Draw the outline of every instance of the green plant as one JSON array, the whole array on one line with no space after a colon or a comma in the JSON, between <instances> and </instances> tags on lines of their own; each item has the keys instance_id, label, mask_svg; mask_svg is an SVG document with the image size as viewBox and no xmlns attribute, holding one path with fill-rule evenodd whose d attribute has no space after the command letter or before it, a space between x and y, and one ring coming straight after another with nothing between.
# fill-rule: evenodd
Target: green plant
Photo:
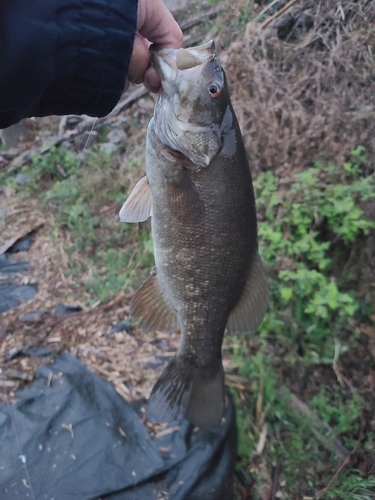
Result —
<instances>
[{"instance_id":1,"label":"green plant","mask_svg":"<svg viewBox=\"0 0 375 500\"><path fill-rule=\"evenodd\" d=\"M33 154L31 164L23 167L23 171L30 176L30 183L22 186L16 183L12 175L2 175L0 180L12 187L20 198L39 197L41 202L39 206L49 217L51 239L56 240L64 233L67 237L63 251L67 254L68 267L65 271L69 277L74 279L77 288L82 287L87 305L108 300L123 290L128 292L141 284L153 266L153 245L149 228L144 224L142 231L138 231L136 225L120 223L118 212L127 195L127 188L129 184L128 173L136 170L140 159L134 158L125 169L115 153L109 153L94 147L79 158L74 152L63 147L54 147L43 154Z\"/></svg>"},{"instance_id":2,"label":"green plant","mask_svg":"<svg viewBox=\"0 0 375 500\"><path fill-rule=\"evenodd\" d=\"M325 496L326 499L335 500L374 500L375 496L375 477L363 478L358 471L354 471L351 475L345 475L338 481L332 487Z\"/></svg>"},{"instance_id":3,"label":"green plant","mask_svg":"<svg viewBox=\"0 0 375 500\"><path fill-rule=\"evenodd\" d=\"M356 315L365 314L366 306L347 288L347 274L336 270L345 268L336 264L338 246L348 254L357 237L368 234L375 226L374 222L366 219L360 204L375 197L374 179L367 171L367 160L365 150L359 146L342 166L317 160L307 171L296 174L289 184L280 184L276 175L269 171L260 174L254 183L258 210L261 217L258 230L260 251L268 265L270 288L269 310L255 338L238 338L233 345L233 362L239 374L250 380L252 388L245 401L234 394L238 407L239 451L243 463L255 476L259 485L258 491L262 491L262 483L269 483L269 469L281 459L282 469L279 489L281 498L314 498L329 482L343 461L337 446L337 440L350 451L359 443L361 432L361 421L365 398L358 390L344 391L334 376L332 385L315 387L307 404L297 399L283 383L283 370L296 385L307 379L311 387L315 367L333 366L340 353L347 353L356 348L359 337L354 334L352 326ZM348 468L341 473L339 481L334 481L323 498L366 500L374 497L375 480ZM364 451L373 447L373 437L370 432L361 443ZM260 446L263 459L260 466L254 455Z\"/></svg>"},{"instance_id":4,"label":"green plant","mask_svg":"<svg viewBox=\"0 0 375 500\"><path fill-rule=\"evenodd\" d=\"M255 349L245 340L239 340L234 351L233 360L242 375L248 377L252 384L251 392L244 401L234 392L235 403L238 409L237 414L239 441L238 451L242 459L242 463L251 471L259 486L260 492L262 483L267 479L265 470L280 461L282 468L279 489L282 498L294 498L311 497L324 488L345 458L341 454L344 445L350 450L357 445L360 433L363 398L357 391L344 394L340 386L322 387L306 406L296 398L287 387L280 385L275 367L275 351L262 340L257 353L248 352ZM375 482L373 477L365 478L355 470L344 470L340 478L329 490L329 495L322 498L342 499L355 498L367 500L374 491ZM366 441L371 450L373 445L373 436L369 435ZM263 457L261 461L257 455L257 448ZM263 439L264 447L258 448ZM261 499L260 495L253 498Z\"/></svg>"},{"instance_id":5,"label":"green plant","mask_svg":"<svg viewBox=\"0 0 375 500\"><path fill-rule=\"evenodd\" d=\"M332 270L334 255L333 248L341 241L343 246L352 244L360 234L366 234L375 227L375 223L365 218L359 202L375 197L375 189L373 177L364 175L363 163L366 159L363 148L357 148L343 167L318 161L311 168L294 176L294 180L287 189L279 190L277 177L271 172L262 173L254 184L256 189L258 210L264 213L265 221L259 225L259 237L261 252L267 262L271 267L271 300L276 311L291 309L293 319L290 333L294 341L298 336L302 344L322 356L327 355L327 342L321 342L325 337L333 347L332 333L339 332L358 309L358 302L352 293L343 291L346 275L332 276ZM283 325L273 325L279 333Z\"/></svg>"},{"instance_id":6,"label":"green plant","mask_svg":"<svg viewBox=\"0 0 375 500\"><path fill-rule=\"evenodd\" d=\"M78 172L80 167L80 163L75 153L69 149L62 147L58 147L54 146L46 152L42 154L31 153L31 168L26 167L27 173L31 175L34 181L47 180L59 180L65 178Z\"/></svg>"},{"instance_id":7,"label":"green plant","mask_svg":"<svg viewBox=\"0 0 375 500\"><path fill-rule=\"evenodd\" d=\"M90 265L93 270L85 284L85 288L90 297L90 302L104 302L118 293L122 290L126 293L139 286L149 273L154 263L153 256L153 244L149 230L138 234L133 244L129 242L125 248L121 248L110 246L96 251L96 259L101 263L100 267L90 260ZM125 233L129 232L127 225L123 224Z\"/></svg>"},{"instance_id":8,"label":"green plant","mask_svg":"<svg viewBox=\"0 0 375 500\"><path fill-rule=\"evenodd\" d=\"M320 415L325 424L335 429L336 433L344 435L348 433L353 433L358 434L360 427L360 420L362 400L358 392L354 391L348 397L343 397L338 386L331 388L322 388L320 392L310 400L309 407L314 410ZM355 447L355 442L344 442L351 447Z\"/></svg>"}]
</instances>

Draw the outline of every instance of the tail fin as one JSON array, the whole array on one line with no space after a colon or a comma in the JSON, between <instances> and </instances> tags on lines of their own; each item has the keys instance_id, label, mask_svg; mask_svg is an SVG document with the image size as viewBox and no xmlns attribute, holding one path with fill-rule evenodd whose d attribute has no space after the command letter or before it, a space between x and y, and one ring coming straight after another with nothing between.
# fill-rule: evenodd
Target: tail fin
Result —
<instances>
[{"instance_id":1,"label":"tail fin","mask_svg":"<svg viewBox=\"0 0 375 500\"><path fill-rule=\"evenodd\" d=\"M152 390L147 407L147 416L151 422L160 423L184 418L195 425L212 430L220 426L224 410L224 373L222 365L216 370L197 368L190 364L175 357L164 370Z\"/></svg>"}]
</instances>

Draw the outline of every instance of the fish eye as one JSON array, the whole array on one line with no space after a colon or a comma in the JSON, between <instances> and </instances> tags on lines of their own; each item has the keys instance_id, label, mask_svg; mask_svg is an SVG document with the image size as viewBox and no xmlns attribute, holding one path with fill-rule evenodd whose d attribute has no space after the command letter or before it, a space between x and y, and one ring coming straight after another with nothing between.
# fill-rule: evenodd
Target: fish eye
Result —
<instances>
[{"instance_id":1,"label":"fish eye","mask_svg":"<svg viewBox=\"0 0 375 500\"><path fill-rule=\"evenodd\" d=\"M216 98L220 96L221 94L221 89L222 91L220 84L219 84L216 82L212 82L212 83L208 85L208 90L211 96L212 97Z\"/></svg>"}]
</instances>

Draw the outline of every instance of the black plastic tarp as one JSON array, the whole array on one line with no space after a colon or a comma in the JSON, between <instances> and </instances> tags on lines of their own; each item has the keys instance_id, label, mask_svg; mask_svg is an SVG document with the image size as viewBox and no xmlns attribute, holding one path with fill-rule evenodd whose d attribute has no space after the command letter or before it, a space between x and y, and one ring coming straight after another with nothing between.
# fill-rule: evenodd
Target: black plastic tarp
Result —
<instances>
[{"instance_id":1,"label":"black plastic tarp","mask_svg":"<svg viewBox=\"0 0 375 500\"><path fill-rule=\"evenodd\" d=\"M28 268L28 263L24 261L20 261L14 258L9 257L6 255L0 255L0 314L11 308L18 306L23 301L31 300L38 292L37 286L30 284L13 284L13 280L17 275L25 272Z\"/></svg>"},{"instance_id":2,"label":"black plastic tarp","mask_svg":"<svg viewBox=\"0 0 375 500\"><path fill-rule=\"evenodd\" d=\"M228 406L225 421L218 432L214 433L195 428L186 421L172 422L160 438L152 439L135 410L121 398L110 384L97 377L75 358L64 352L53 365L46 366L38 371L36 384L16 394L19 400L13 405L0 405L0 500L28 499L67 500L105 499L118 500L196 500L200 499L221 500L233 500L232 484L236 455L236 430L234 408L231 399Z\"/></svg>"}]
</instances>

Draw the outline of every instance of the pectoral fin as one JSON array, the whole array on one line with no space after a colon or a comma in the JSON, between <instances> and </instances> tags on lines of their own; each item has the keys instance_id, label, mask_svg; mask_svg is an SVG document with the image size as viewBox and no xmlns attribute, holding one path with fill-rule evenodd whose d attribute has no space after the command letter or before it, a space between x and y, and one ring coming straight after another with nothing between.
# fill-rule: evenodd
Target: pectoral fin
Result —
<instances>
[{"instance_id":1,"label":"pectoral fin","mask_svg":"<svg viewBox=\"0 0 375 500\"><path fill-rule=\"evenodd\" d=\"M200 218L204 216L205 210L205 206L195 182L189 176L185 169L181 168L179 171L167 178L167 201L169 210L174 216L183 218L188 217L196 217Z\"/></svg>"},{"instance_id":2,"label":"pectoral fin","mask_svg":"<svg viewBox=\"0 0 375 500\"><path fill-rule=\"evenodd\" d=\"M167 333L175 331L178 327L178 322L176 313L166 300L164 295L158 283L156 271L155 269L150 276L137 291L134 296L130 305L130 309L131 313L134 318L142 318L139 326L146 331L153 331L158 330Z\"/></svg>"},{"instance_id":3,"label":"pectoral fin","mask_svg":"<svg viewBox=\"0 0 375 500\"><path fill-rule=\"evenodd\" d=\"M242 296L239 302L230 315L227 325L229 333L234 334L250 333L256 330L261 323L266 312L268 300L268 282L264 272L263 265L260 256L256 254L251 266L246 285Z\"/></svg>"},{"instance_id":4,"label":"pectoral fin","mask_svg":"<svg viewBox=\"0 0 375 500\"><path fill-rule=\"evenodd\" d=\"M121 209L119 215L121 221L126 222L142 222L148 219L152 213L152 196L150 187L146 176L144 176L135 186L128 198Z\"/></svg>"}]
</instances>

